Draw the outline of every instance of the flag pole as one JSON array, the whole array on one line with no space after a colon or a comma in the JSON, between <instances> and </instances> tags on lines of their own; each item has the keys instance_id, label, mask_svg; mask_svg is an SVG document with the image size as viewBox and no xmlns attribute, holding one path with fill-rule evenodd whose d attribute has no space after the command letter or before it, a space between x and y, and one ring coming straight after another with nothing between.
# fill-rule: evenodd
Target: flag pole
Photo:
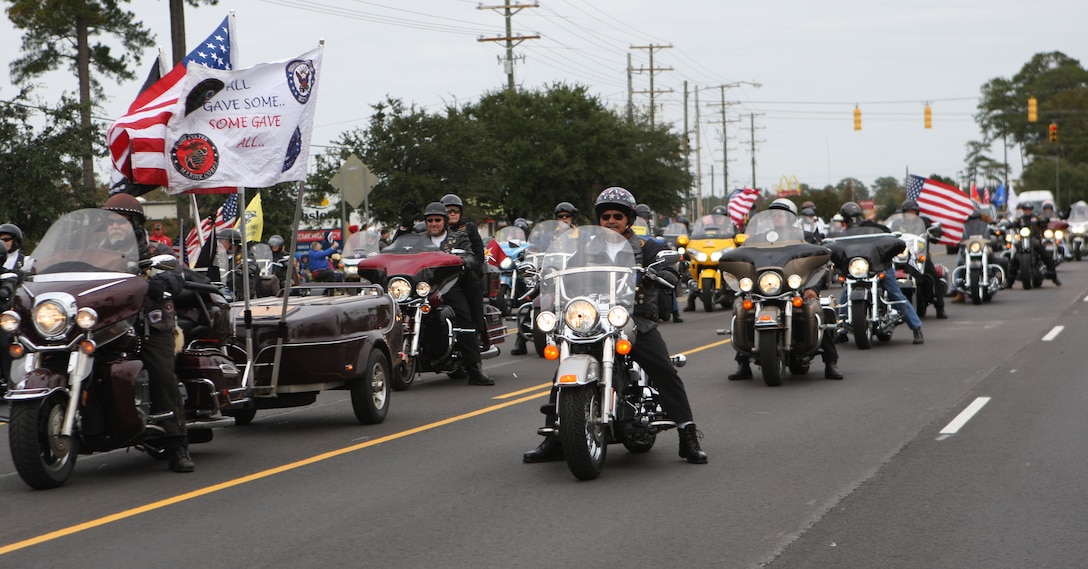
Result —
<instances>
[{"instance_id":1,"label":"flag pole","mask_svg":"<svg viewBox=\"0 0 1088 569\"><path fill-rule=\"evenodd\" d=\"M248 258L248 249L246 245L245 200L245 187L240 185L237 189L238 199L242 209L237 222L238 230L241 235L242 261L239 268L242 272L243 294L244 303L243 316L246 344L247 363L243 378L243 387L250 387L253 381L254 352L253 345L252 320L250 285ZM231 263L234 259L230 259L227 263Z\"/></svg>"},{"instance_id":2,"label":"flag pole","mask_svg":"<svg viewBox=\"0 0 1088 569\"><path fill-rule=\"evenodd\" d=\"M290 246L289 253L286 257L287 261L286 280L282 293L282 302L273 359L271 386L277 386L282 354L283 343L287 335L286 317L288 312L288 300L290 296L293 277L296 273L295 264L295 251L297 247L298 229L300 223L304 186L304 180L299 180L296 203L291 235L289 240Z\"/></svg>"}]
</instances>

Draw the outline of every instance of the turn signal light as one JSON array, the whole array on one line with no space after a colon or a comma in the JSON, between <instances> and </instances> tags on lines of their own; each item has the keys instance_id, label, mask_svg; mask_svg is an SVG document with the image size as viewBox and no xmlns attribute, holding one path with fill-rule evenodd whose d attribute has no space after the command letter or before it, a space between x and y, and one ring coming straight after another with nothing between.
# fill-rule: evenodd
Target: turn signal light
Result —
<instances>
[{"instance_id":1,"label":"turn signal light","mask_svg":"<svg viewBox=\"0 0 1088 569\"><path fill-rule=\"evenodd\" d=\"M558 359L559 355L559 350L557 346L553 345L549 345L544 348L544 357L548 360L554 360Z\"/></svg>"},{"instance_id":2,"label":"turn signal light","mask_svg":"<svg viewBox=\"0 0 1088 569\"><path fill-rule=\"evenodd\" d=\"M801 307L804 301L803 297L799 296L796 296L792 298L792 305L795 307Z\"/></svg>"},{"instance_id":3,"label":"turn signal light","mask_svg":"<svg viewBox=\"0 0 1088 569\"><path fill-rule=\"evenodd\" d=\"M615 348L616 352L621 355L625 355L629 354L632 348L632 345L630 341L626 339L621 339L617 341Z\"/></svg>"},{"instance_id":4,"label":"turn signal light","mask_svg":"<svg viewBox=\"0 0 1088 569\"><path fill-rule=\"evenodd\" d=\"M95 351L95 342L88 340L84 340L79 343L79 348L81 352L85 355L93 355Z\"/></svg>"},{"instance_id":5,"label":"turn signal light","mask_svg":"<svg viewBox=\"0 0 1088 569\"><path fill-rule=\"evenodd\" d=\"M423 304L420 306L420 310L422 314L428 314L431 310L431 306L428 304Z\"/></svg>"},{"instance_id":6,"label":"turn signal light","mask_svg":"<svg viewBox=\"0 0 1088 569\"><path fill-rule=\"evenodd\" d=\"M11 344L9 347L9 352L10 356L14 359L18 359L24 356L24 347L20 344Z\"/></svg>"},{"instance_id":7,"label":"turn signal light","mask_svg":"<svg viewBox=\"0 0 1088 569\"><path fill-rule=\"evenodd\" d=\"M754 304L752 300L747 298L742 301L742 305L743 309L748 310L752 310L754 306Z\"/></svg>"}]
</instances>

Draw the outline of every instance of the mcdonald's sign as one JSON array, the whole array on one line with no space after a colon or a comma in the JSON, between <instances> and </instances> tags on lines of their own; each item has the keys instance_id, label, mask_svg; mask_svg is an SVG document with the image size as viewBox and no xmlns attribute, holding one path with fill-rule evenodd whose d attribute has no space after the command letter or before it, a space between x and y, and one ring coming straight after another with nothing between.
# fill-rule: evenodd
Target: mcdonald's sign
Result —
<instances>
[{"instance_id":1,"label":"mcdonald's sign","mask_svg":"<svg viewBox=\"0 0 1088 569\"><path fill-rule=\"evenodd\" d=\"M794 195L800 195L801 191L798 179L792 175L788 176L782 175L779 180L777 190L777 197L782 197Z\"/></svg>"}]
</instances>

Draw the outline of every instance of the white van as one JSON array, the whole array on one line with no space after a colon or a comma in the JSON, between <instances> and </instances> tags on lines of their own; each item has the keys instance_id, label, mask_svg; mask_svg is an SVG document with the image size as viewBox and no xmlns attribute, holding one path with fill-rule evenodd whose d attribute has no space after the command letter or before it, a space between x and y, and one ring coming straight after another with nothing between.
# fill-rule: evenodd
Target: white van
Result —
<instances>
[{"instance_id":1,"label":"white van","mask_svg":"<svg viewBox=\"0 0 1088 569\"><path fill-rule=\"evenodd\" d=\"M1055 205L1055 212L1057 209L1056 203L1052 192L1045 190L1039 190L1037 191L1027 191L1018 195L1018 205L1030 202L1034 205L1034 210L1036 215L1042 215L1042 202L1049 201Z\"/></svg>"}]
</instances>

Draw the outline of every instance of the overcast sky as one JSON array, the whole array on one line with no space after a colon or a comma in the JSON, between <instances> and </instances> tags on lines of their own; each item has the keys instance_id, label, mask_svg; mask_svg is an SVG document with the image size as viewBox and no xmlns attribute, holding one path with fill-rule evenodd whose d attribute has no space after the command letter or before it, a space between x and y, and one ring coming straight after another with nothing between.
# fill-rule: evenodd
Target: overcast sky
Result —
<instances>
[{"instance_id":1,"label":"overcast sky","mask_svg":"<svg viewBox=\"0 0 1088 569\"><path fill-rule=\"evenodd\" d=\"M1060 51L1083 62L1088 55L1083 28L1088 21L1088 3L1081 0L915 0L911 1L775 0L737 2L726 0L540 0L538 6L520 10L511 21L514 34L542 36L524 41L516 48L515 82L530 90L558 82L584 85L608 104L622 110L628 98L627 55L635 68L650 69L649 50L633 46L667 46L654 51L655 84L658 120L683 130L685 80L689 90L688 111L691 131L695 131L695 91L698 87L703 194L722 194L721 84L752 82L726 90L730 187L752 185L752 124L755 131L755 184L772 188L789 175L817 188L852 176L870 185L877 177L938 174L956 179L963 167L966 142L982 138L973 119L982 85L993 77L1011 77L1037 52ZM326 145L344 131L366 126L372 105L388 95L438 112L446 104L471 101L506 86L502 44L477 39L504 35L503 11L467 0L222 0L216 6L186 7L186 29L189 48L208 35L231 9L235 12L239 64L243 67L302 54L323 39L326 45L313 144ZM168 1L137 0L129 6L169 52ZM102 115L118 117L136 95L140 81L110 86ZM39 95L51 101L62 91L76 92L76 79L67 72L52 74L40 81ZM20 51L20 35L5 17L0 24L0 51L12 58ZM633 91L650 91L649 72L633 74ZM1020 172L1020 148L1007 148L1013 179ZM0 98L10 99L16 92L7 75L0 85ZM933 128L923 128L923 108L928 100L933 109ZM863 112L863 130L854 132L852 114L856 104ZM143 78L155 54L147 51L136 73ZM634 104L648 109L649 94L635 94ZM990 155L1000 161L1005 151L998 142Z\"/></svg>"}]
</instances>

